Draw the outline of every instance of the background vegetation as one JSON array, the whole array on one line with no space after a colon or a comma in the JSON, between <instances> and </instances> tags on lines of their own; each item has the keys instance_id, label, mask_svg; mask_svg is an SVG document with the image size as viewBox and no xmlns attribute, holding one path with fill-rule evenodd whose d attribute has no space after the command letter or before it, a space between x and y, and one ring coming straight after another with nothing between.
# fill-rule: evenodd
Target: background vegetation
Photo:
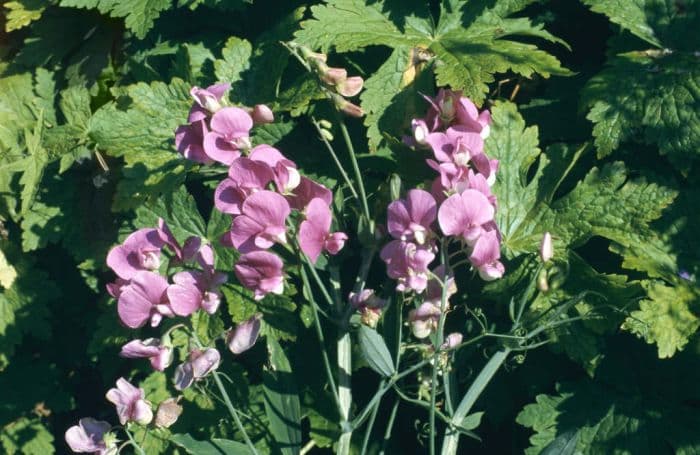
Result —
<instances>
[{"instance_id":1,"label":"background vegetation","mask_svg":"<svg viewBox=\"0 0 700 455\"><path fill-rule=\"evenodd\" d=\"M393 1L331 0L327 2L191 0L19 0L3 2L0 56L0 446L5 453L64 453L63 431L85 414L114 421L114 409L102 396L118 376L136 377L155 401L173 387L164 377L116 355L131 335L118 322L114 304L103 288L113 278L103 262L108 249L136 227L152 226L159 215L167 219L176 236L197 234L215 241L229 226L212 208L211 193L224 173L185 161L173 149L173 131L188 116L190 86L232 82L231 100L243 104L268 103L278 115L276 123L256 130L257 137L278 146L308 174L332 186L341 181L307 115L332 116L316 84L280 42L292 39L328 54L331 62L365 78L365 88L357 101L366 113L364 119L349 121L375 216L384 218L391 174L399 174L407 188L430 177L422 155L401 144L413 117L422 116L427 106L420 94L434 94L438 86L452 86L493 111L494 125L485 150L501 161L496 189L507 273L503 279L486 286L460 287L460 297L496 328L507 322L508 299L530 281L538 242L544 231L552 231L562 276L554 290L539 295L530 310L534 315L584 291L590 291L571 313L596 316L551 331L549 345L511 360L475 405L485 415L476 431L482 441L463 439L461 447L476 453L537 453L551 442L577 434L577 448L588 454L700 453L700 337L700 292L699 189L700 124L700 3L694 0L495 0ZM281 342L290 359L302 406L304 439L330 451L339 429L323 383L322 366L315 347L308 303L295 291L255 304L233 285L225 289L226 311L206 322L216 328L243 320L258 310L264 314L267 335ZM262 450L277 451L269 432L262 391L268 351L262 345L221 367L234 379L236 399L249 415L249 430ZM172 431L204 439L215 437L238 438L233 427L211 410L218 404L202 390L185 393L185 412ZM423 453L425 410L402 402L392 438L385 442L379 425L369 449L391 453ZM468 384L498 342L460 351L456 376ZM354 382L357 402L366 403L376 387L377 376L358 361ZM164 431L148 435L144 445L149 454L178 450ZM343 204L340 184L338 205L351 231L358 216ZM231 270L233 253L217 248L219 270ZM384 264L376 263L370 277L375 285L385 282ZM357 267L352 243L341 256L346 267ZM387 420L392 403L380 407L378 422ZM464 319L460 331L478 331Z\"/></svg>"}]
</instances>

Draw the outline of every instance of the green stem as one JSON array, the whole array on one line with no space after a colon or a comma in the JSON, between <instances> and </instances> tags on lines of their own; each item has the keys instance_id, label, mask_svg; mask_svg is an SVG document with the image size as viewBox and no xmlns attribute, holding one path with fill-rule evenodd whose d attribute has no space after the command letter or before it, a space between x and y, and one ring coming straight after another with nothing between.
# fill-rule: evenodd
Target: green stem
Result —
<instances>
[{"instance_id":1,"label":"green stem","mask_svg":"<svg viewBox=\"0 0 700 455\"><path fill-rule=\"evenodd\" d=\"M343 138L346 143L358 186L363 210L366 221L369 223L371 219L369 209L366 193L362 176L351 139L343 118L339 112L338 117L339 124Z\"/></svg>"},{"instance_id":2,"label":"green stem","mask_svg":"<svg viewBox=\"0 0 700 455\"><path fill-rule=\"evenodd\" d=\"M125 426L124 430L126 434L129 439L130 443L134 448L135 452L139 455L146 455L146 454L142 447L136 442L131 433Z\"/></svg>"},{"instance_id":3,"label":"green stem","mask_svg":"<svg viewBox=\"0 0 700 455\"><path fill-rule=\"evenodd\" d=\"M249 437L238 415L222 382L220 378L218 372L214 371L213 374L214 380L220 392L224 399L227 408L229 412L233 418L239 430L242 434L246 444L249 448L252 454L258 455L257 450Z\"/></svg>"},{"instance_id":4,"label":"green stem","mask_svg":"<svg viewBox=\"0 0 700 455\"><path fill-rule=\"evenodd\" d=\"M342 433L338 442L338 455L346 455L350 453L350 446L353 429L349 421L352 402L351 377L352 367L352 350L350 333L346 327L341 327L337 344L338 380L338 394L340 406L340 412Z\"/></svg>"},{"instance_id":5,"label":"green stem","mask_svg":"<svg viewBox=\"0 0 700 455\"><path fill-rule=\"evenodd\" d=\"M219 376L219 372L213 370L212 375L226 406L236 425L243 436L245 442L253 455L258 455L257 450L248 435L238 415L226 390ZM196 328L193 327L191 333L196 345L201 349L203 346L196 333Z\"/></svg>"},{"instance_id":6,"label":"green stem","mask_svg":"<svg viewBox=\"0 0 700 455\"><path fill-rule=\"evenodd\" d=\"M360 453L363 455L366 453L368 444L378 411L380 406L381 400L378 400L374 406L366 429L362 447Z\"/></svg>"},{"instance_id":7,"label":"green stem","mask_svg":"<svg viewBox=\"0 0 700 455\"><path fill-rule=\"evenodd\" d=\"M438 393L437 381L439 358L441 348L444 341L444 324L446 316L448 285L448 279L447 256L446 245L443 243L440 250L441 258L441 264L445 271L445 276L442 282L442 287L440 313L440 318L434 344L434 349L432 370L431 383L431 390L429 416L430 432L429 446L431 455L435 455L435 447L436 429L435 422L437 393ZM448 389L445 393L449 393Z\"/></svg>"},{"instance_id":8,"label":"green stem","mask_svg":"<svg viewBox=\"0 0 700 455\"><path fill-rule=\"evenodd\" d=\"M400 403L400 398L397 397L392 408L384 435L383 441L383 445L382 449L378 455L384 455L386 451L386 448L390 440L393 427L397 413L398 408Z\"/></svg>"},{"instance_id":9,"label":"green stem","mask_svg":"<svg viewBox=\"0 0 700 455\"><path fill-rule=\"evenodd\" d=\"M333 397L339 412L342 413L342 409L340 403L338 395L338 391L330 364L329 358L325 348L325 339L320 322L320 320L317 309L317 305L313 298L313 296L308 277L303 267L301 267L300 272L303 284L306 288L310 297L310 302L314 319L314 324L320 344L321 352L327 379L332 390Z\"/></svg>"},{"instance_id":10,"label":"green stem","mask_svg":"<svg viewBox=\"0 0 700 455\"><path fill-rule=\"evenodd\" d=\"M334 301L327 289L325 285L318 274L315 268L306 255L300 252L300 256L305 263L316 283L320 289L324 297L330 308L333 308L334 304ZM310 287L308 289L311 294L312 290Z\"/></svg>"},{"instance_id":11,"label":"green stem","mask_svg":"<svg viewBox=\"0 0 700 455\"><path fill-rule=\"evenodd\" d=\"M460 433L453 426L460 425L469 412L476 401L502 364L503 364L510 352L510 348L504 348L493 355L475 379L460 402L450 421L451 425L446 428L443 440L442 455L456 455Z\"/></svg>"},{"instance_id":12,"label":"green stem","mask_svg":"<svg viewBox=\"0 0 700 455\"><path fill-rule=\"evenodd\" d=\"M312 125L313 124L317 130L321 139L334 161L338 169L349 188L355 199L360 200L359 196L349 176L342 165L338 157L329 141L322 135L322 130L315 117L311 116Z\"/></svg>"}]
</instances>

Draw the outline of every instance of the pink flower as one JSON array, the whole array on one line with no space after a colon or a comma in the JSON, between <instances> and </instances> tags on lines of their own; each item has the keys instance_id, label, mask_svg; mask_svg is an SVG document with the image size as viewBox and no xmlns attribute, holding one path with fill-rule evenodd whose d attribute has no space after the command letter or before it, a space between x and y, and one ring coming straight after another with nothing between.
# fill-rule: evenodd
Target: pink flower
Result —
<instances>
[{"instance_id":1,"label":"pink flower","mask_svg":"<svg viewBox=\"0 0 700 455\"><path fill-rule=\"evenodd\" d=\"M253 121L249 114L243 109L234 107L226 107L217 111L213 116L210 122L211 132L207 133L204 138L204 152L213 160L228 165L241 155L240 150L251 148L249 133L253 125Z\"/></svg>"},{"instance_id":2,"label":"pink flower","mask_svg":"<svg viewBox=\"0 0 700 455\"><path fill-rule=\"evenodd\" d=\"M163 345L159 339L153 338L149 338L142 341L139 339L133 340L122 346L120 356L126 358L148 358L153 368L158 371L163 371L171 364L173 357L172 347Z\"/></svg>"},{"instance_id":3,"label":"pink flower","mask_svg":"<svg viewBox=\"0 0 700 455\"><path fill-rule=\"evenodd\" d=\"M299 228L299 243L302 251L315 263L322 251L327 251L330 255L335 255L343 248L344 244L348 237L345 233L340 232L330 233L330 228L332 219L331 212L327 204L321 198L315 198L310 201L305 210L305 221L302 222Z\"/></svg>"},{"instance_id":4,"label":"pink flower","mask_svg":"<svg viewBox=\"0 0 700 455\"><path fill-rule=\"evenodd\" d=\"M289 204L284 197L271 191L263 190L250 195L243 203L241 209L242 214L234 218L230 234L231 242L242 254L261 249L268 249L275 243L286 243L286 220L291 211Z\"/></svg>"},{"instance_id":5,"label":"pink flower","mask_svg":"<svg viewBox=\"0 0 700 455\"><path fill-rule=\"evenodd\" d=\"M125 239L124 243L113 248L109 251L106 261L108 266L121 278L127 280L131 279L136 273L146 270L157 270L160 266L160 254L164 243L157 229L147 228L136 230Z\"/></svg>"},{"instance_id":6,"label":"pink flower","mask_svg":"<svg viewBox=\"0 0 700 455\"><path fill-rule=\"evenodd\" d=\"M177 128L175 132L175 146L178 151L184 158L198 163L207 164L213 163L213 160L206 155L203 145L204 137L208 132L205 120L199 120L187 125L182 125Z\"/></svg>"},{"instance_id":7,"label":"pink flower","mask_svg":"<svg viewBox=\"0 0 700 455\"><path fill-rule=\"evenodd\" d=\"M173 277L174 284L170 285L167 290L168 300L173 313L179 316L188 316L200 308L210 314L216 313L222 297L217 289L227 280L226 274L216 272L214 268L214 253L212 247L208 244L201 247L196 257L203 271L185 271L176 273Z\"/></svg>"},{"instance_id":8,"label":"pink flower","mask_svg":"<svg viewBox=\"0 0 700 455\"><path fill-rule=\"evenodd\" d=\"M261 300L267 293L282 294L284 285L282 271L283 265L282 261L277 255L264 251L254 251L241 256L234 268L235 273L238 279L243 286L254 291L254 296L255 300Z\"/></svg>"},{"instance_id":9,"label":"pink flower","mask_svg":"<svg viewBox=\"0 0 700 455\"><path fill-rule=\"evenodd\" d=\"M480 235L475 244L469 259L472 264L477 270L481 278L488 282L502 277L505 270L503 264L499 261L500 257L500 244L497 230L489 230Z\"/></svg>"},{"instance_id":10,"label":"pink flower","mask_svg":"<svg viewBox=\"0 0 700 455\"><path fill-rule=\"evenodd\" d=\"M215 348L209 348L202 351L197 349L190 351L188 361L178 366L175 372L174 381L176 390L183 390L191 385L194 380L202 379L217 369L220 363L220 354Z\"/></svg>"},{"instance_id":11,"label":"pink flower","mask_svg":"<svg viewBox=\"0 0 700 455\"><path fill-rule=\"evenodd\" d=\"M327 188L321 184L317 183L312 180L305 177L301 176L299 185L294 190L291 195L287 195L287 199L291 207L297 210L304 210L307 205L312 199L319 198L323 200L329 207L332 202L332 192Z\"/></svg>"},{"instance_id":12,"label":"pink flower","mask_svg":"<svg viewBox=\"0 0 700 455\"><path fill-rule=\"evenodd\" d=\"M387 264L387 272L388 276L398 281L397 290L401 292L412 290L419 292L424 291L427 286L428 278L428 266L435 259L435 254L431 251L432 247L420 247L413 243L394 240L385 245L380 254L381 259Z\"/></svg>"},{"instance_id":13,"label":"pink flower","mask_svg":"<svg viewBox=\"0 0 700 455\"><path fill-rule=\"evenodd\" d=\"M154 327L159 324L163 316L173 316L172 311L168 303L166 292L168 285L167 280L157 273L146 271L136 272L129 285L123 287L119 296L117 308L120 319L127 327L138 328L142 326L149 320Z\"/></svg>"},{"instance_id":14,"label":"pink flower","mask_svg":"<svg viewBox=\"0 0 700 455\"><path fill-rule=\"evenodd\" d=\"M483 154L483 139L476 133L467 131L458 126L448 128L445 133L432 133L427 136L426 141L432 148L435 158L440 162L450 162L459 167L466 167L475 156Z\"/></svg>"},{"instance_id":15,"label":"pink flower","mask_svg":"<svg viewBox=\"0 0 700 455\"><path fill-rule=\"evenodd\" d=\"M436 218L437 212L437 207L436 202L432 195L426 191L418 189L413 189L408 192L406 199L396 200L389 204L388 209L388 219L387 223L388 231L394 238L405 241L414 241L420 245L424 245L432 233L431 227Z\"/></svg>"},{"instance_id":16,"label":"pink flower","mask_svg":"<svg viewBox=\"0 0 700 455\"><path fill-rule=\"evenodd\" d=\"M230 89L230 84L225 83L208 86L205 90L195 86L191 88L190 93L195 102L190 112L188 120L191 123L205 119L208 115L221 109L221 101L226 92Z\"/></svg>"},{"instance_id":17,"label":"pink flower","mask_svg":"<svg viewBox=\"0 0 700 455\"><path fill-rule=\"evenodd\" d=\"M267 164L274 171L274 180L279 192L283 194L290 194L300 183L300 176L295 163L288 159L278 150L266 144L255 146L251 151L249 157L253 160Z\"/></svg>"},{"instance_id":18,"label":"pink flower","mask_svg":"<svg viewBox=\"0 0 700 455\"><path fill-rule=\"evenodd\" d=\"M273 180L275 176L272 170L267 164L244 157L241 157L232 162L228 172L229 177L223 180L216 189L214 197L216 208L223 213L235 215L241 214L241 206L246 198L254 192L262 190L266 188L269 182Z\"/></svg>"},{"instance_id":19,"label":"pink flower","mask_svg":"<svg viewBox=\"0 0 700 455\"><path fill-rule=\"evenodd\" d=\"M480 113L474 103L468 98L464 97L460 97L459 105L456 111L456 123L471 131L478 132L483 139L486 139L490 133L491 116L489 111L485 110Z\"/></svg>"},{"instance_id":20,"label":"pink flower","mask_svg":"<svg viewBox=\"0 0 700 455\"><path fill-rule=\"evenodd\" d=\"M256 342L260 333L262 314L256 314L246 321L239 324L234 329L229 332L226 338L226 342L229 349L232 353L238 355L250 349Z\"/></svg>"},{"instance_id":21,"label":"pink flower","mask_svg":"<svg viewBox=\"0 0 700 455\"><path fill-rule=\"evenodd\" d=\"M442 203L438 212L438 219L440 227L445 235L462 236L469 246L474 244L483 231L482 225L493 220L495 210L486 197L481 192L471 189L467 189L461 194L456 194L451 196Z\"/></svg>"},{"instance_id":22,"label":"pink flower","mask_svg":"<svg viewBox=\"0 0 700 455\"><path fill-rule=\"evenodd\" d=\"M408 317L414 337L421 339L428 337L433 331L437 329L438 324L441 313L440 308L428 302L422 304L416 309L410 311Z\"/></svg>"},{"instance_id":23,"label":"pink flower","mask_svg":"<svg viewBox=\"0 0 700 455\"><path fill-rule=\"evenodd\" d=\"M120 423L124 425L131 420L142 425L147 425L153 418L153 413L150 404L144 399L145 395L144 390L136 387L123 378L119 378L116 383L117 387L109 390L106 395L107 400L115 404Z\"/></svg>"},{"instance_id":24,"label":"pink flower","mask_svg":"<svg viewBox=\"0 0 700 455\"><path fill-rule=\"evenodd\" d=\"M89 417L80 419L77 425L70 427L65 434L65 441L73 452L80 453L97 453L101 455L116 454L117 452L116 440L112 441L108 446L104 436L111 430L111 425L107 422L94 419Z\"/></svg>"}]
</instances>

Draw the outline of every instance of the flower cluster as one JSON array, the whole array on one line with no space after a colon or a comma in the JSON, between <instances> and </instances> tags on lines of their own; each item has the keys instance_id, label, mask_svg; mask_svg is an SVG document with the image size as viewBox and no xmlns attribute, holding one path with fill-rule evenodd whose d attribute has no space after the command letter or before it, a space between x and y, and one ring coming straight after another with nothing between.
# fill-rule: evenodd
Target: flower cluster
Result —
<instances>
[{"instance_id":1,"label":"flower cluster","mask_svg":"<svg viewBox=\"0 0 700 455\"><path fill-rule=\"evenodd\" d=\"M255 299L261 299L269 293L281 294L284 288L283 263L280 257L268 250L275 244L287 244L290 216L294 210L302 214L302 220L297 228L299 248L315 263L321 253L337 254L344 245L348 235L341 232L331 232L332 215L330 207L332 200L332 192L321 184L300 175L296 164L271 145L261 144L252 148L247 134L253 122L245 122L246 127L245 136L239 135L237 141L217 138L217 146L207 145L207 137L218 134L215 124L218 118L229 118L228 126L235 123L229 115L247 115L241 108L229 107L218 110L213 116L211 122L214 131L205 137L202 146L215 160L228 165L228 177L221 181L214 194L215 207L221 212L232 216L231 230L222 239L223 243L238 250L241 254L234 271L240 283L254 292ZM241 146L240 137L245 137L246 146ZM199 104L192 107L195 112Z\"/></svg>"},{"instance_id":2,"label":"flower cluster","mask_svg":"<svg viewBox=\"0 0 700 455\"><path fill-rule=\"evenodd\" d=\"M479 112L474 103L459 92L441 89L435 98L426 97L430 106L425 117L412 121L413 137L403 140L414 148L427 148L433 153L426 163L439 174L430 186L430 190L410 189L404 199L395 200L388 206L387 229L393 239L381 250L381 258L387 265L387 274L397 281L397 291L423 293L423 303L409 314L414 334L420 338L427 337L435 328L442 312L440 306L443 285L448 287L448 297L456 291L454 280L443 266L430 271L430 265L438 255L438 242L440 238L457 241L470 262L481 278L488 281L500 278L505 271L500 259L500 233L494 219L497 205L496 198L490 188L495 181L499 161L488 158L484 150L484 139L489 135L490 113L486 110Z\"/></svg>"},{"instance_id":3,"label":"flower cluster","mask_svg":"<svg viewBox=\"0 0 700 455\"><path fill-rule=\"evenodd\" d=\"M229 83L211 85L205 89L193 87L190 92L195 101L188 115L188 124L178 127L175 133L175 145L178 151L186 158L199 163L208 164L215 162L229 164L245 150L250 149L250 131L254 124L269 123L275 120L271 111L266 105L257 105L252 108L247 108L228 106L225 96L230 87Z\"/></svg>"}]
</instances>

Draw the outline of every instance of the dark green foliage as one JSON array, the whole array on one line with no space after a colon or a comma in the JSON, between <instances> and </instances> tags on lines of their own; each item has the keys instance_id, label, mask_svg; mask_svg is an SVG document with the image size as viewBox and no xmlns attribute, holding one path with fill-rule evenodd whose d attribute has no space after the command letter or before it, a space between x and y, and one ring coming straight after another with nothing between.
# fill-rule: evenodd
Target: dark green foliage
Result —
<instances>
[{"instance_id":1,"label":"dark green foliage","mask_svg":"<svg viewBox=\"0 0 700 455\"><path fill-rule=\"evenodd\" d=\"M503 236L504 279L483 285L461 273L448 328L473 337L481 332L473 314L491 331L509 330L513 296L521 293L539 272L538 245L545 230L554 234L555 259L547 266L548 292L533 290L523 313L524 330L555 313L572 321L538 335L548 346L509 357L459 426L481 439L462 438L459 449L469 453L700 454L698 407L700 303L700 190L700 3L696 0L333 0L301 2L229 0L0 0L0 391L0 453L39 455L67 452L63 432L85 415L116 423L114 408L103 397L119 376L140 384L153 405L180 394L184 412L173 428L134 432L147 453L246 454L250 452L222 404L211 378L179 394L172 385L172 366L165 375L151 371L146 361L119 358L119 349L127 340L160 334L149 326L135 331L122 326L104 286L115 278L105 264L106 252L136 228L153 227L163 217L180 243L194 235L213 243L217 269L229 275L218 314L193 317L196 335L222 352L222 379L259 453L292 454L306 446L330 454L342 431L338 409L327 383L309 297L302 289L298 267L288 267L285 292L256 302L231 273L239 254L219 242L232 220L213 208L212 192L227 170L186 161L174 149L174 130L187 119L191 87L229 82L231 104L268 104L275 112L275 122L253 128L253 144L272 144L296 162L303 173L335 189L336 226L351 236L340 255L319 260L317 270L323 280L333 280L341 300L352 290L362 250L385 242L374 237L311 120L331 123L323 128L346 170L351 168L338 119L317 79L301 66L282 43L292 41L328 54L328 64L364 78L364 91L349 100L364 109L364 119L345 118L366 185L371 213L379 227L386 223L386 204L412 186L428 187L435 174L425 165L426 151L407 148L402 141L440 86L460 90L494 115L485 153L499 160L497 221ZM353 416L371 400L380 382L394 378L397 344L399 315L414 303L392 300L377 329L353 327ZM425 408L401 401L391 437L382 440L396 394L391 389L379 405L367 453L427 453ZM488 338L458 350L450 378L461 397L490 357L510 341ZM262 314L262 340L251 350L234 357L223 344L223 332L257 314ZM327 353L336 362L337 315L319 298ZM368 288L389 290L384 264L376 259L369 269ZM428 369L421 369L398 382L402 391L418 397ZM186 338L177 328L172 333L178 364L187 353ZM365 426L351 439L352 452L360 453ZM419 355L406 351L399 372Z\"/></svg>"}]
</instances>

